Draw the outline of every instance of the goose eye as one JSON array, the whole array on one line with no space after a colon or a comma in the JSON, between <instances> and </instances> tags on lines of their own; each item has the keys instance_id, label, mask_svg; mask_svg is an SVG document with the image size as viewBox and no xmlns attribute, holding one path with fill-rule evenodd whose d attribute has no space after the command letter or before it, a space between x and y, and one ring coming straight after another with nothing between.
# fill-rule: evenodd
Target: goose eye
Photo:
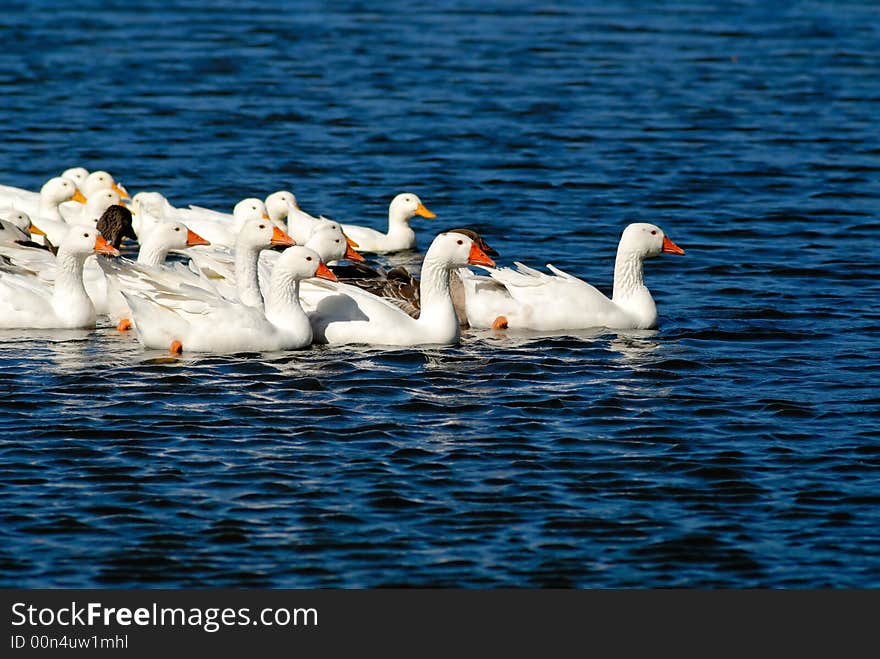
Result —
<instances>
[{"instance_id":1,"label":"goose eye","mask_svg":"<svg viewBox=\"0 0 880 659\"><path fill-rule=\"evenodd\" d=\"M308 261L312 261L312 257L311 256L307 256L306 259Z\"/></svg>"},{"instance_id":2,"label":"goose eye","mask_svg":"<svg viewBox=\"0 0 880 659\"><path fill-rule=\"evenodd\" d=\"M651 230L651 235L657 235L657 231L655 230Z\"/></svg>"},{"instance_id":3,"label":"goose eye","mask_svg":"<svg viewBox=\"0 0 880 659\"><path fill-rule=\"evenodd\" d=\"M339 244L340 242L339 238L338 240L337 238L335 241L336 244Z\"/></svg>"},{"instance_id":4,"label":"goose eye","mask_svg":"<svg viewBox=\"0 0 880 659\"><path fill-rule=\"evenodd\" d=\"M458 240L457 243L459 245L463 245L463 241L462 240Z\"/></svg>"},{"instance_id":5,"label":"goose eye","mask_svg":"<svg viewBox=\"0 0 880 659\"><path fill-rule=\"evenodd\" d=\"M179 226L178 228L177 226L174 230L177 232L181 231L180 230Z\"/></svg>"},{"instance_id":6,"label":"goose eye","mask_svg":"<svg viewBox=\"0 0 880 659\"><path fill-rule=\"evenodd\" d=\"M266 225L264 224L262 224L260 225L259 226L260 229L265 229L266 227Z\"/></svg>"},{"instance_id":7,"label":"goose eye","mask_svg":"<svg viewBox=\"0 0 880 659\"><path fill-rule=\"evenodd\" d=\"M87 238L89 237L89 234L88 233L84 233L83 236Z\"/></svg>"}]
</instances>

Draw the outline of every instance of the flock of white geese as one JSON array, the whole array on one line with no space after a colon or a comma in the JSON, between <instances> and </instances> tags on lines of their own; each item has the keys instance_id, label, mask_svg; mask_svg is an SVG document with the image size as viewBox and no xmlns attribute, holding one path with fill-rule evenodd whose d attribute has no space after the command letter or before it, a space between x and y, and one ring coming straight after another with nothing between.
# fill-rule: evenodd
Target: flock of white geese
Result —
<instances>
[{"instance_id":1,"label":"flock of white geese","mask_svg":"<svg viewBox=\"0 0 880 659\"><path fill-rule=\"evenodd\" d=\"M389 271L368 267L360 253L388 253L416 248L416 236L410 224L414 217L436 218L414 193L399 193L390 204L387 231L316 217L303 211L288 190L237 202L231 214L195 206L175 207L160 192L129 193L107 172L74 167L47 181L38 192L0 185L0 328L92 328L104 316L121 331L133 330L145 348L218 353L299 349L314 343L406 346L457 343L462 327L527 329L551 331L593 328L642 329L656 326L657 309L643 278L643 261L662 253L685 254L657 225L632 223L622 233L615 262L613 292L611 299L589 284L548 264L549 275L516 262L515 268L497 267L490 255L497 255L473 230L453 229L437 234L424 256L419 280L400 267ZM137 260L120 256L119 248L125 238L139 242ZM189 258L166 260L172 251Z\"/></svg>"}]
</instances>

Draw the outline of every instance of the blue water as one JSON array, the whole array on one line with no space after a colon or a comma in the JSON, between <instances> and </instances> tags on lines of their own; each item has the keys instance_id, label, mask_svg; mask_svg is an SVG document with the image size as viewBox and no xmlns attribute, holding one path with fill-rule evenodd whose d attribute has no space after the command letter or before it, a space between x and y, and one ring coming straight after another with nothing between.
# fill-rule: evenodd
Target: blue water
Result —
<instances>
[{"instance_id":1,"label":"blue water","mask_svg":"<svg viewBox=\"0 0 880 659\"><path fill-rule=\"evenodd\" d=\"M609 291L617 236L630 220L658 223L688 254L649 261L646 277L658 304L661 326L652 333L586 332L544 336L512 332L466 332L460 346L428 349L316 348L302 352L170 359L109 328L70 333L5 332L0 342L0 586L171 586L373 587L387 585L633 587L880 587L880 325L877 245L880 192L880 8L873 2L334 2L92 2L13 4L2 11L0 183L33 189L68 166L108 169L131 190L159 190L175 203L230 209L239 198L290 188L306 210L381 227L393 195L415 191L439 219L415 221L423 250L437 229L473 226L501 253L499 263L555 264Z\"/></svg>"}]
</instances>

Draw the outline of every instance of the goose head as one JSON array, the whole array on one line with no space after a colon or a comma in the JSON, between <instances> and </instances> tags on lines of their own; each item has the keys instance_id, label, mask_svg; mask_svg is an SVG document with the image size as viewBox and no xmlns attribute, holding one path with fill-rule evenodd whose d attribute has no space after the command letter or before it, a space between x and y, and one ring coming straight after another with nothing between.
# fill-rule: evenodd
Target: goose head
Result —
<instances>
[{"instance_id":1,"label":"goose head","mask_svg":"<svg viewBox=\"0 0 880 659\"><path fill-rule=\"evenodd\" d=\"M95 227L87 225L77 225L71 227L62 241L59 250L59 255L66 253L82 259L93 253L103 254L113 256L119 256L119 251L109 244Z\"/></svg>"},{"instance_id":2,"label":"goose head","mask_svg":"<svg viewBox=\"0 0 880 659\"><path fill-rule=\"evenodd\" d=\"M120 186L108 172L102 170L98 170L89 174L80 188L85 196L89 197L99 190L110 189L117 193L120 198L129 198L130 196L124 188Z\"/></svg>"},{"instance_id":3,"label":"goose head","mask_svg":"<svg viewBox=\"0 0 880 659\"><path fill-rule=\"evenodd\" d=\"M408 223L409 220L416 215L430 219L436 217L436 214L427 209L421 201L418 196L412 193L400 193L392 201L389 207L389 219Z\"/></svg>"},{"instance_id":4,"label":"goose head","mask_svg":"<svg viewBox=\"0 0 880 659\"><path fill-rule=\"evenodd\" d=\"M425 258L426 262L430 260L451 269L466 267L472 265L494 267L495 263L480 247L475 241L466 235L456 232L446 232L438 235L432 243Z\"/></svg>"},{"instance_id":5,"label":"goose head","mask_svg":"<svg viewBox=\"0 0 880 659\"><path fill-rule=\"evenodd\" d=\"M98 190L89 195L82 211L82 223L92 222L96 222L109 207L120 203L120 195L110 188Z\"/></svg>"},{"instance_id":6,"label":"goose head","mask_svg":"<svg viewBox=\"0 0 880 659\"><path fill-rule=\"evenodd\" d=\"M327 222L317 226L307 242L306 246L317 252L325 263L340 260L365 261L364 257L354 250L337 223Z\"/></svg>"},{"instance_id":7,"label":"goose head","mask_svg":"<svg viewBox=\"0 0 880 659\"><path fill-rule=\"evenodd\" d=\"M288 214L288 207L291 206L296 209L300 209L294 195L288 191L282 190L273 193L267 196L265 202L265 208L270 219L275 223L279 225L286 221Z\"/></svg>"},{"instance_id":8,"label":"goose head","mask_svg":"<svg viewBox=\"0 0 880 659\"><path fill-rule=\"evenodd\" d=\"M14 209L7 209L9 210L0 211L0 218L13 225L26 234L29 234L31 225L31 220L29 215L22 211Z\"/></svg>"},{"instance_id":9,"label":"goose head","mask_svg":"<svg viewBox=\"0 0 880 659\"><path fill-rule=\"evenodd\" d=\"M313 277L321 278L337 282L336 276L326 266L317 252L306 247L300 246L291 246L283 252L276 262L273 271L273 277L282 277L296 281Z\"/></svg>"},{"instance_id":10,"label":"goose head","mask_svg":"<svg viewBox=\"0 0 880 659\"><path fill-rule=\"evenodd\" d=\"M121 246L123 238L128 238L132 240L137 240L138 238L134 231L132 223L132 212L127 208L118 204L113 204L108 207L97 221L96 227L110 244L117 248Z\"/></svg>"},{"instance_id":11,"label":"goose head","mask_svg":"<svg viewBox=\"0 0 880 659\"><path fill-rule=\"evenodd\" d=\"M359 245L342 231L341 225L337 222L327 218L322 215L314 225L309 236L309 239L316 231L325 229L333 231L337 231L341 233L348 246L352 248L357 248ZM351 260L364 260L358 258L359 254L354 257L345 257Z\"/></svg>"},{"instance_id":12,"label":"goose head","mask_svg":"<svg viewBox=\"0 0 880 659\"><path fill-rule=\"evenodd\" d=\"M182 249L202 245L210 245L210 242L206 240L188 228L182 223L174 221L169 221L156 225L147 238L151 241L158 240L170 249Z\"/></svg>"},{"instance_id":13,"label":"goose head","mask_svg":"<svg viewBox=\"0 0 880 659\"><path fill-rule=\"evenodd\" d=\"M238 202L233 209L233 221L236 232L240 231L244 224L250 220L269 219L264 202L256 198L245 198Z\"/></svg>"},{"instance_id":14,"label":"goose head","mask_svg":"<svg viewBox=\"0 0 880 659\"><path fill-rule=\"evenodd\" d=\"M452 229L448 229L447 232L453 232L460 233L468 237L477 244L477 245L486 255L493 256L499 256L498 252L487 244L485 240L474 230L465 228L456 228Z\"/></svg>"},{"instance_id":15,"label":"goose head","mask_svg":"<svg viewBox=\"0 0 880 659\"><path fill-rule=\"evenodd\" d=\"M61 203L69 200L78 201L84 203L86 199L72 180L64 177L54 177L45 183L40 190L40 198L41 204L50 207L57 207Z\"/></svg>"},{"instance_id":16,"label":"goose head","mask_svg":"<svg viewBox=\"0 0 880 659\"><path fill-rule=\"evenodd\" d=\"M240 221L245 221L251 219L269 219L266 207L263 201L257 198L245 198L237 203L233 209L233 217Z\"/></svg>"},{"instance_id":17,"label":"goose head","mask_svg":"<svg viewBox=\"0 0 880 659\"><path fill-rule=\"evenodd\" d=\"M65 170L60 176L71 179L81 190L89 174L88 170L83 167L73 167Z\"/></svg>"},{"instance_id":18,"label":"goose head","mask_svg":"<svg viewBox=\"0 0 880 659\"><path fill-rule=\"evenodd\" d=\"M656 257L663 253L667 253L681 255L685 254L684 250L671 241L660 228L655 225L647 223L632 223L625 228L621 236L618 249L618 254L632 254L646 258Z\"/></svg>"},{"instance_id":19,"label":"goose head","mask_svg":"<svg viewBox=\"0 0 880 659\"><path fill-rule=\"evenodd\" d=\"M245 221L237 235L236 250L266 249L273 246L292 246L296 244L291 237L267 219L262 217Z\"/></svg>"},{"instance_id":20,"label":"goose head","mask_svg":"<svg viewBox=\"0 0 880 659\"><path fill-rule=\"evenodd\" d=\"M142 191L135 194L131 199L131 205L132 212L136 214L142 211L156 216L161 219L164 215L165 209L171 205L161 193L153 191Z\"/></svg>"}]
</instances>

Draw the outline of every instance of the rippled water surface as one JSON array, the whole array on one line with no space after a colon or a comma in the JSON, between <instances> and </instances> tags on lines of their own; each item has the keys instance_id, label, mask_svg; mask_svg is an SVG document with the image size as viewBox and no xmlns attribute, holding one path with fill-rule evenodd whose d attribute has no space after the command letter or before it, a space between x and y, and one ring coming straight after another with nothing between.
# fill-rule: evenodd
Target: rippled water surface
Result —
<instances>
[{"instance_id":1,"label":"rippled water surface","mask_svg":"<svg viewBox=\"0 0 880 659\"><path fill-rule=\"evenodd\" d=\"M879 587L880 579L880 423L877 249L880 190L880 11L873 2L488 2L93 2L12 4L2 12L0 183L33 188L70 165L108 169L131 190L159 190L176 203L228 209L240 198L291 188L306 209L349 221L382 226L390 197L404 189L418 193L439 219L415 222L423 249L436 229L475 226L500 253L499 263L555 264L609 291L617 236L629 220L657 222L688 254L649 261L646 274L661 313L658 331L560 334L468 332L459 346L427 349L319 348L293 353L166 357L109 328L69 333L3 332L0 348L0 586L574 586Z\"/></svg>"}]
</instances>

